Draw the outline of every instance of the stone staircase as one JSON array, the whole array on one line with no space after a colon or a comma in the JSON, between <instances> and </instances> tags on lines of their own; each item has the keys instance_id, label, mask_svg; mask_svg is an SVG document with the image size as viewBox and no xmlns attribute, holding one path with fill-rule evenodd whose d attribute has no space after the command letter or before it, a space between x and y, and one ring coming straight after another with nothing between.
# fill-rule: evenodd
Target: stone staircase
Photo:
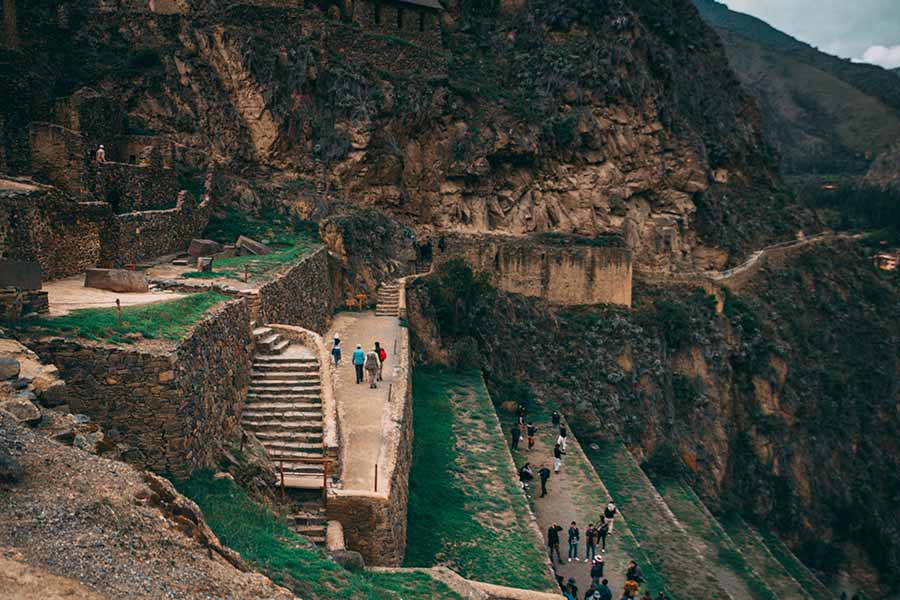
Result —
<instances>
[{"instance_id":1,"label":"stone staircase","mask_svg":"<svg viewBox=\"0 0 900 600\"><path fill-rule=\"evenodd\" d=\"M309 489L323 489L324 465L319 461L324 458L323 431L323 415L319 363L317 358L302 345L292 343L270 327L257 327L253 332L257 346L257 352L253 359L251 384L241 422L244 429L253 433L266 449L276 468L283 468L285 487ZM311 459L313 462L294 462L298 459ZM280 463L279 459L291 459Z\"/></svg>"},{"instance_id":2,"label":"stone staircase","mask_svg":"<svg viewBox=\"0 0 900 600\"><path fill-rule=\"evenodd\" d=\"M319 546L324 547L326 542L327 522L327 518L325 509L320 503L312 502L305 502L295 506L293 512L287 516L287 521L289 526L293 531Z\"/></svg>"},{"instance_id":3,"label":"stone staircase","mask_svg":"<svg viewBox=\"0 0 900 600\"><path fill-rule=\"evenodd\" d=\"M416 261L416 274L421 275L429 272L432 268L432 261Z\"/></svg>"},{"instance_id":4,"label":"stone staircase","mask_svg":"<svg viewBox=\"0 0 900 600\"><path fill-rule=\"evenodd\" d=\"M399 317L399 301L401 286L397 281L383 283L378 290L378 298L376 308L376 316L384 316Z\"/></svg>"}]
</instances>

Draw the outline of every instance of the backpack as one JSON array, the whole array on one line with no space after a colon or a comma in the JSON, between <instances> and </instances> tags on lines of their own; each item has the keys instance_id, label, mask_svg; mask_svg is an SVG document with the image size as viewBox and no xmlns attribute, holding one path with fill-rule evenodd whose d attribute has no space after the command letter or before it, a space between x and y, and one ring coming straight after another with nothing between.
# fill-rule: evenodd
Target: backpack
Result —
<instances>
[{"instance_id":1,"label":"backpack","mask_svg":"<svg viewBox=\"0 0 900 600\"><path fill-rule=\"evenodd\" d=\"M387 358L387 354L384 348L380 348L379 351L379 357L380 361L384 362Z\"/></svg>"}]
</instances>

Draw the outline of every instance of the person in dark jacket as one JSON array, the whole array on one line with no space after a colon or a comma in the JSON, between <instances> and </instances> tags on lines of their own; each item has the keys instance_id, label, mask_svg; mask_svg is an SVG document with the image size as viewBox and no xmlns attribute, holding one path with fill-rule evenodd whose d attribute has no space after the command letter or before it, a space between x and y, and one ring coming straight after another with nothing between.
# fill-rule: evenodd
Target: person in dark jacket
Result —
<instances>
[{"instance_id":1,"label":"person in dark jacket","mask_svg":"<svg viewBox=\"0 0 900 600\"><path fill-rule=\"evenodd\" d=\"M512 429L511 434L512 432L512 443L511 448L513 451L517 451L519 442L521 435L521 431L517 424Z\"/></svg>"},{"instance_id":2,"label":"person in dark jacket","mask_svg":"<svg viewBox=\"0 0 900 600\"><path fill-rule=\"evenodd\" d=\"M572 577L570 577L567 582L566 587L564 593L574 599L577 600L578 589L576 580Z\"/></svg>"},{"instance_id":3,"label":"person in dark jacket","mask_svg":"<svg viewBox=\"0 0 900 600\"><path fill-rule=\"evenodd\" d=\"M560 425L561 417L558 411L553 411L551 418L552 419L552 423L554 427L558 427Z\"/></svg>"},{"instance_id":4,"label":"person in dark jacket","mask_svg":"<svg viewBox=\"0 0 900 600\"><path fill-rule=\"evenodd\" d=\"M522 488L527 490L528 487L528 483L534 479L533 471L529 463L525 463L519 471L519 477Z\"/></svg>"},{"instance_id":5,"label":"person in dark jacket","mask_svg":"<svg viewBox=\"0 0 900 600\"><path fill-rule=\"evenodd\" d=\"M606 520L604 516L601 516L599 521L596 527L596 532L597 538L601 545L601 552L606 552L606 542L609 531L610 523Z\"/></svg>"},{"instance_id":6,"label":"person in dark jacket","mask_svg":"<svg viewBox=\"0 0 900 600\"><path fill-rule=\"evenodd\" d=\"M561 467L562 452L559 444L557 443L554 448L554 472L558 473Z\"/></svg>"},{"instance_id":7,"label":"person in dark jacket","mask_svg":"<svg viewBox=\"0 0 900 600\"><path fill-rule=\"evenodd\" d=\"M535 444L535 439L537 428L533 423L534 422L529 422L527 426L527 436L528 450L531 451Z\"/></svg>"},{"instance_id":8,"label":"person in dark jacket","mask_svg":"<svg viewBox=\"0 0 900 600\"><path fill-rule=\"evenodd\" d=\"M608 586L608 579L603 579L601 583L597 588L597 593L599 593L599 600L612 600L612 592Z\"/></svg>"},{"instance_id":9,"label":"person in dark jacket","mask_svg":"<svg viewBox=\"0 0 900 600\"><path fill-rule=\"evenodd\" d=\"M645 582L642 572L640 568L634 560L631 560L628 568L626 574L626 580L630 581L634 581L640 584Z\"/></svg>"},{"instance_id":10,"label":"person in dark jacket","mask_svg":"<svg viewBox=\"0 0 900 600\"><path fill-rule=\"evenodd\" d=\"M618 510L614 502L610 498L610 500L604 510L603 515L609 525L609 532L612 533L614 520L618 513Z\"/></svg>"},{"instance_id":11,"label":"person in dark jacket","mask_svg":"<svg viewBox=\"0 0 900 600\"><path fill-rule=\"evenodd\" d=\"M545 497L547 494L547 487L546 489L547 482L550 477L551 473L550 469L544 464L542 464L539 473L540 480L541 486L541 497Z\"/></svg>"},{"instance_id":12,"label":"person in dark jacket","mask_svg":"<svg viewBox=\"0 0 900 600\"><path fill-rule=\"evenodd\" d=\"M562 562L559 547L560 540L559 533L564 529L556 523L553 523L548 530L547 540L551 562L553 562L553 556L555 551L557 561L561 564Z\"/></svg>"},{"instance_id":13,"label":"person in dark jacket","mask_svg":"<svg viewBox=\"0 0 900 600\"><path fill-rule=\"evenodd\" d=\"M557 444L559 444L562 452L564 453L566 452L567 430L565 426L561 424L559 427L559 435L557 440Z\"/></svg>"},{"instance_id":14,"label":"person in dark jacket","mask_svg":"<svg viewBox=\"0 0 900 600\"><path fill-rule=\"evenodd\" d=\"M590 575L593 585L598 588L600 585L600 580L604 574L604 568L605 564L602 555L597 555L594 559L590 571Z\"/></svg>"},{"instance_id":15,"label":"person in dark jacket","mask_svg":"<svg viewBox=\"0 0 900 600\"><path fill-rule=\"evenodd\" d=\"M567 533L568 537L568 562L572 562L573 558L577 563L578 559L578 547L580 539L580 531L575 521L572 521Z\"/></svg>"},{"instance_id":16,"label":"person in dark jacket","mask_svg":"<svg viewBox=\"0 0 900 600\"><path fill-rule=\"evenodd\" d=\"M597 533L592 522L590 523L585 531L585 562L589 562L593 560L596 555L596 545Z\"/></svg>"}]
</instances>

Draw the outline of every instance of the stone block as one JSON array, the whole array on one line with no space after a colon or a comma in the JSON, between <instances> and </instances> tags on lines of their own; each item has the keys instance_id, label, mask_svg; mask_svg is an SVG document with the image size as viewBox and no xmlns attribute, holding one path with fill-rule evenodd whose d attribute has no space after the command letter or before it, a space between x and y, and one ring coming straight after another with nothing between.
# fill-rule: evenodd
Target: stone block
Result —
<instances>
[{"instance_id":1,"label":"stone block","mask_svg":"<svg viewBox=\"0 0 900 600\"><path fill-rule=\"evenodd\" d=\"M36 390L39 401L43 406L50 407L60 406L68 402L68 395L65 382L61 380L57 380L40 390Z\"/></svg>"},{"instance_id":2,"label":"stone block","mask_svg":"<svg viewBox=\"0 0 900 600\"><path fill-rule=\"evenodd\" d=\"M39 290L42 286L42 278L41 269L39 263L32 261L20 261L4 259L0 259L0 287L10 287L17 288L21 290Z\"/></svg>"},{"instance_id":3,"label":"stone block","mask_svg":"<svg viewBox=\"0 0 900 600\"><path fill-rule=\"evenodd\" d=\"M215 241L203 239L196 239L192 240L188 249L188 254L193 257L211 256L222 251L223 249L222 245Z\"/></svg>"},{"instance_id":4,"label":"stone block","mask_svg":"<svg viewBox=\"0 0 900 600\"><path fill-rule=\"evenodd\" d=\"M145 272L120 269L104 269L95 268L86 270L84 286L101 289L105 289L117 292L128 292L145 293L149 291L149 283Z\"/></svg>"},{"instance_id":5,"label":"stone block","mask_svg":"<svg viewBox=\"0 0 900 600\"><path fill-rule=\"evenodd\" d=\"M255 255L266 255L272 251L268 246L244 236L240 236L236 242L236 247L241 248Z\"/></svg>"},{"instance_id":6,"label":"stone block","mask_svg":"<svg viewBox=\"0 0 900 600\"><path fill-rule=\"evenodd\" d=\"M199 257L197 260L197 267L200 272L212 272L213 260L211 257Z\"/></svg>"},{"instance_id":7,"label":"stone block","mask_svg":"<svg viewBox=\"0 0 900 600\"><path fill-rule=\"evenodd\" d=\"M0 356L0 380L4 380L16 378L19 376L20 370L20 364L18 360L10 356Z\"/></svg>"},{"instance_id":8,"label":"stone block","mask_svg":"<svg viewBox=\"0 0 900 600\"><path fill-rule=\"evenodd\" d=\"M0 402L0 410L4 410L13 415L17 422L24 425L34 426L41 422L42 416L41 410L31 402L28 398L17 396Z\"/></svg>"}]
</instances>

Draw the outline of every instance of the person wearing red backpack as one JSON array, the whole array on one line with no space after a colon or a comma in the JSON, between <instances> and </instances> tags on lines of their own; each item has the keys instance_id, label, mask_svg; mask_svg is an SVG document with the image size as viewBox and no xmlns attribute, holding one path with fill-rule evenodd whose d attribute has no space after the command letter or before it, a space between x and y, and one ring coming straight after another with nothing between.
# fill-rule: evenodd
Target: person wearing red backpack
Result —
<instances>
[{"instance_id":1,"label":"person wearing red backpack","mask_svg":"<svg viewBox=\"0 0 900 600\"><path fill-rule=\"evenodd\" d=\"M378 373L377 377L378 381L383 381L383 366L385 361L387 357L387 353L383 347L381 347L379 342L375 342L375 350L378 355L379 360Z\"/></svg>"}]
</instances>

